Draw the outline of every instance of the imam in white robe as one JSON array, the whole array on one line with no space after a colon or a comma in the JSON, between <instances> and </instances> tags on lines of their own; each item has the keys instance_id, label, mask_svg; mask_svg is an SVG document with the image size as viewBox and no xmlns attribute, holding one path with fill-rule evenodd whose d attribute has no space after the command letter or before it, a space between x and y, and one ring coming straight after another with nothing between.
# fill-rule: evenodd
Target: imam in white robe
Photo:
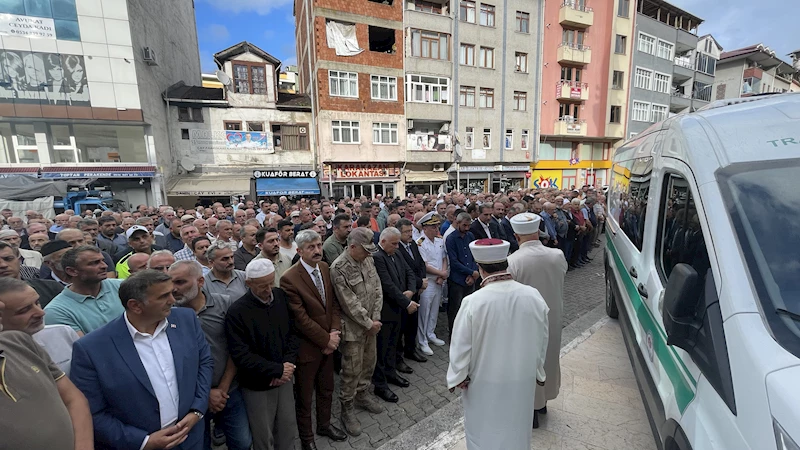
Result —
<instances>
[{"instance_id":1,"label":"imam in white robe","mask_svg":"<svg viewBox=\"0 0 800 450\"><path fill-rule=\"evenodd\" d=\"M562 250L545 247L538 239L521 244L519 250L508 257L509 271L515 280L538 290L549 307L549 333L548 346L545 361L545 371L547 375L547 380L545 386L537 386L536 393L535 409L540 409L546 406L546 401L555 399L558 395L560 390L560 354L563 314L563 292L565 276L568 266Z\"/></svg>"},{"instance_id":2,"label":"imam in white robe","mask_svg":"<svg viewBox=\"0 0 800 450\"><path fill-rule=\"evenodd\" d=\"M536 380L545 381L544 362L548 336L548 308L540 293L535 289L512 280L489 282L477 292L464 298L453 327L447 383L449 388L455 387L469 377L470 381L467 389L462 392L467 446L468 450L528 450L530 446Z\"/></svg>"}]
</instances>

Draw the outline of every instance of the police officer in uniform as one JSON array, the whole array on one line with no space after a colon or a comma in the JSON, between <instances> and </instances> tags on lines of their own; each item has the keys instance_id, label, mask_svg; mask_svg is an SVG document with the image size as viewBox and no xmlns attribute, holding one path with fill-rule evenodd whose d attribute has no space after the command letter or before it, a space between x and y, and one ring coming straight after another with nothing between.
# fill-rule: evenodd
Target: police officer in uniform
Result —
<instances>
[{"instance_id":1,"label":"police officer in uniform","mask_svg":"<svg viewBox=\"0 0 800 450\"><path fill-rule=\"evenodd\" d=\"M443 288L449 275L446 252L443 239L439 236L440 216L430 212L417 222L424 233L417 241L420 253L425 263L427 275L427 285L420 297L420 303L417 336L417 344L421 352L429 356L434 354L429 344L433 344L437 346L442 346L446 343L437 337L434 332L437 323L439 308L443 293Z\"/></svg>"}]
</instances>

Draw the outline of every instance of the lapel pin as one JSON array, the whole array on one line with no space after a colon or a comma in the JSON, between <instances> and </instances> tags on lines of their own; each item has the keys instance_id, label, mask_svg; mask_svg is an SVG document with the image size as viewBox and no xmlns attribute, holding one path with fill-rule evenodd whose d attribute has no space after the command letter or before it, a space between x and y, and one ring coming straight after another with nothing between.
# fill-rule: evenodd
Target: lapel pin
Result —
<instances>
[{"instance_id":1,"label":"lapel pin","mask_svg":"<svg viewBox=\"0 0 800 450\"><path fill-rule=\"evenodd\" d=\"M172 329L177 328L175 324L171 324L172 325L170 325Z\"/></svg>"}]
</instances>

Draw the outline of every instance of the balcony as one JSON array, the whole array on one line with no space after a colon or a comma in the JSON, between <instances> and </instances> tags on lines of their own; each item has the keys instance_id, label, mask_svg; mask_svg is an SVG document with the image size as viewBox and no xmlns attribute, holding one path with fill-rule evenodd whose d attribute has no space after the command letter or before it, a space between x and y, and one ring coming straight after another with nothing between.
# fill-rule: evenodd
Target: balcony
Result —
<instances>
[{"instance_id":1,"label":"balcony","mask_svg":"<svg viewBox=\"0 0 800 450\"><path fill-rule=\"evenodd\" d=\"M562 43L558 48L557 55L557 61L561 63L583 65L591 63L591 50L589 46L583 45L578 45L566 43Z\"/></svg>"},{"instance_id":2,"label":"balcony","mask_svg":"<svg viewBox=\"0 0 800 450\"><path fill-rule=\"evenodd\" d=\"M589 100L589 88L588 83L584 83L567 81L562 81L557 83L557 100L562 101L566 101L581 102Z\"/></svg>"},{"instance_id":3,"label":"balcony","mask_svg":"<svg viewBox=\"0 0 800 450\"><path fill-rule=\"evenodd\" d=\"M576 2L567 0L561 5L559 13L559 23L564 26L580 28L586 28L593 25L593 12L591 8L587 8L584 6L577 5Z\"/></svg>"},{"instance_id":4,"label":"balcony","mask_svg":"<svg viewBox=\"0 0 800 450\"><path fill-rule=\"evenodd\" d=\"M554 129L554 135L582 136L585 137L588 133L586 121L581 119L576 119L561 117L563 118L556 119Z\"/></svg>"},{"instance_id":5,"label":"balcony","mask_svg":"<svg viewBox=\"0 0 800 450\"><path fill-rule=\"evenodd\" d=\"M673 90L671 94L670 105L670 112L679 113L684 111L688 109L691 105L691 96L682 92L678 90Z\"/></svg>"}]
</instances>

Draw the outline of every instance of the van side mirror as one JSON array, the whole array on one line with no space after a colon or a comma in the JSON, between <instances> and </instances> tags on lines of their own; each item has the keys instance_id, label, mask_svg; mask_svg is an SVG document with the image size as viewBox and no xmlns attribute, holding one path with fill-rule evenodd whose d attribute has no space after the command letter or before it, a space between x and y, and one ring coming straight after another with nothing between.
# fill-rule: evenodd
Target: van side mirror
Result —
<instances>
[{"instance_id":1,"label":"van side mirror","mask_svg":"<svg viewBox=\"0 0 800 450\"><path fill-rule=\"evenodd\" d=\"M697 319L696 313L698 306L698 302L702 297L702 288L697 271L690 265L682 263L676 265L673 269L668 280L664 296L663 322L667 336L667 343L683 349L691 354L696 342L696 335L703 323Z\"/></svg>"}]
</instances>

